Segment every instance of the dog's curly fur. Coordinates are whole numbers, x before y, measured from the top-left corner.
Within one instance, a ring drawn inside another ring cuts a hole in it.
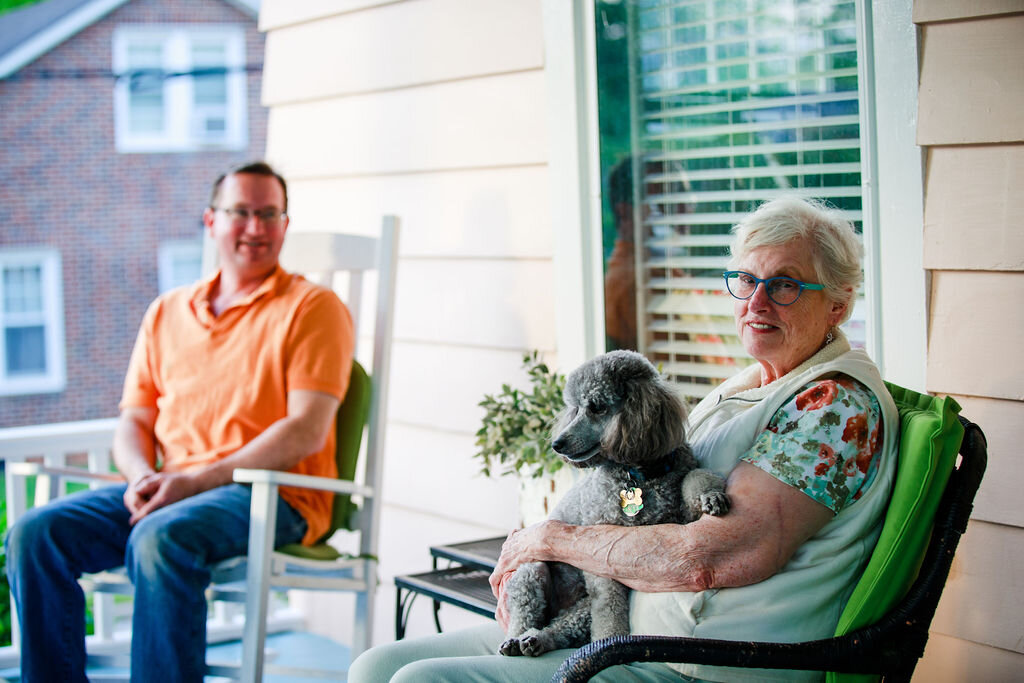
[[[724,482],[718,475],[698,467],[684,436],[685,408],[651,363],[638,352],[614,350],[586,362],[569,375],[564,393],[566,408],[555,427],[553,447],[568,463],[592,470],[573,486],[549,517],[575,525],[612,524],[631,526],[664,523],[690,523],[702,514],[723,515],[729,508]],[[598,577],[562,563],[531,563],[520,566],[505,586],[510,619],[507,638],[498,649],[501,654],[535,656],[554,649],[581,646],[592,640],[629,633],[628,588],[614,580]],[[624,515],[619,492],[633,487],[642,488],[643,507],[635,517]]]

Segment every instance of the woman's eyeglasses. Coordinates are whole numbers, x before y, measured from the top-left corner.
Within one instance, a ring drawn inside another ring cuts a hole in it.
[[[727,289],[734,298],[742,300],[750,299],[759,284],[764,283],[766,293],[771,300],[778,305],[787,306],[796,302],[804,290],[824,290],[824,285],[804,282],[785,276],[778,276],[762,279],[744,271],[728,271],[723,274]]]

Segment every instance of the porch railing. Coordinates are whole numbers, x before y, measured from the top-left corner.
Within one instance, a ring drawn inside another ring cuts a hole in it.
[[[97,473],[113,473],[111,449],[117,418],[25,426],[0,429],[0,461],[5,466],[4,487],[8,527],[14,524],[29,506],[29,491],[34,489],[33,504],[43,504],[55,496],[64,494],[75,476],[37,476],[33,478],[11,476],[9,464],[23,462],[38,462],[48,469]],[[127,653],[130,641],[131,602],[108,593],[95,593],[92,605],[94,634],[87,638],[87,648],[91,655],[112,655]],[[212,605],[207,625],[208,642],[213,643],[240,639],[244,618],[241,605],[218,602]],[[301,628],[304,622],[303,616],[281,600],[273,611],[268,622],[269,632]],[[0,647],[0,669],[18,666],[20,635],[12,600],[12,645]],[[110,483],[95,481],[87,485],[94,488]]]

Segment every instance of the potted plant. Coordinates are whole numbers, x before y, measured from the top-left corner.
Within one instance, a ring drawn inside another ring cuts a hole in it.
[[[481,427],[476,434],[477,452],[473,455],[481,461],[481,473],[487,476],[518,475],[520,480],[520,521],[525,526],[544,519],[560,498],[576,479],[576,469],[566,466],[562,459],[551,447],[551,430],[564,406],[563,393],[566,377],[553,371],[539,359],[537,350],[524,355],[523,367],[530,380],[530,389],[522,390],[503,384],[499,393],[485,396],[479,404],[485,411]]]

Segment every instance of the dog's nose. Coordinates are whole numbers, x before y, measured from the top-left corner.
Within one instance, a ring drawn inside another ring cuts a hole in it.
[[[562,434],[555,438],[552,443],[552,447],[555,452],[564,455],[567,443],[566,445],[567,440],[564,434]]]

